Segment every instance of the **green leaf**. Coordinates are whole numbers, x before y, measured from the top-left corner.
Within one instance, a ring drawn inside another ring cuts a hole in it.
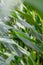
[[[30,4],[31,7],[40,14],[43,19],[43,7],[42,9],[43,4],[43,0],[22,0],[25,2],[29,4]]]

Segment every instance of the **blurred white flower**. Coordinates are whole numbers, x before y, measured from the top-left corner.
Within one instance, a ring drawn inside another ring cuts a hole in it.
[[[9,16],[9,15],[11,11],[12,9],[13,11],[13,7],[14,9],[17,5],[17,7],[20,6],[21,0],[0,0],[0,18],[6,17]]]

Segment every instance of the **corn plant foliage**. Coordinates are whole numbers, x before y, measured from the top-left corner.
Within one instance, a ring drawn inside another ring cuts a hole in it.
[[[42,33],[43,29],[42,27],[43,13],[43,6],[42,8],[43,4],[43,0],[25,0],[21,2],[20,0],[19,4],[20,3],[19,5],[15,5],[18,4],[18,1],[18,0],[17,1],[17,3],[16,2],[15,0],[11,0],[11,2],[10,4],[10,0],[5,1],[5,0],[4,1],[5,5],[3,3],[4,7],[5,8],[0,8],[0,13],[1,11],[0,16],[0,65],[43,65],[43,40],[42,35],[43,37]],[[6,4],[7,2],[8,7],[5,6]],[[7,10],[6,12],[6,8],[8,8]],[[3,0],[2,0],[2,4],[3,2]],[[13,6],[12,4],[13,2]],[[15,2],[16,4],[14,4]],[[9,10],[10,8],[10,12]]]

